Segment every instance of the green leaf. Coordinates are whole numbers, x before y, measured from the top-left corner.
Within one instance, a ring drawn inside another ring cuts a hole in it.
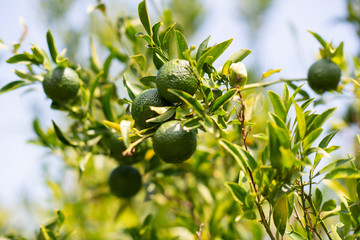
[[[282,168],[281,161],[281,156],[280,147],[281,145],[278,137],[278,133],[274,127],[273,124],[269,123],[267,125],[268,132],[268,136],[269,146],[268,144],[269,150],[270,160],[271,166],[277,169],[281,169]]]
[[[116,117],[113,111],[112,101],[111,101],[114,89],[113,85],[111,85],[106,91],[102,97],[101,100],[102,104],[102,108],[105,116],[108,121],[114,122],[116,121]]]
[[[105,61],[103,67],[103,78],[106,79],[108,78],[108,76],[110,69],[111,64],[114,57],[113,54],[110,53],[110,54]]]
[[[229,101],[230,101],[232,97],[236,94],[237,90],[235,89],[231,89],[223,95],[218,98],[211,104],[210,111],[212,113],[219,109],[221,107]]]
[[[344,232],[346,236],[350,231],[351,227],[351,217],[348,209],[344,202],[341,202],[340,218],[340,222],[341,222],[345,225]]]
[[[333,162],[324,167],[316,174],[313,176],[315,177],[326,172],[332,171],[333,170],[344,164],[345,164],[355,159],[353,158],[349,158],[347,159],[340,159]]]
[[[321,205],[323,200],[323,196],[321,191],[316,187],[315,192],[315,199],[314,204],[316,209],[319,210],[320,210]]]
[[[231,60],[234,63],[239,62],[241,61],[251,53],[251,50],[247,49],[242,49],[238,51],[231,55],[227,60],[227,61]]]
[[[277,229],[281,235],[284,235],[287,223],[288,215],[288,206],[287,195],[285,194],[283,194],[276,202],[274,206],[273,213],[273,220],[275,225]]]
[[[256,169],[257,165],[256,161],[255,160],[249,152],[239,146],[241,155],[244,159],[246,163],[247,162],[249,167],[252,171]]]
[[[270,115],[271,123],[274,128],[278,133],[278,136],[277,136],[281,143],[281,145],[285,147],[286,148],[290,148],[291,144],[290,135],[290,133],[286,124],[285,123],[280,117],[273,113],[268,114]]]
[[[167,60],[168,59],[161,54],[159,54],[159,52],[154,49],[153,52],[153,62],[157,70],[159,70],[164,64]]]
[[[176,113],[176,108],[174,107],[169,108],[168,110],[153,118],[151,118],[145,121],[148,122],[159,123],[164,122],[168,120]],[[150,108],[152,108],[151,106]]]
[[[342,239],[338,234],[334,225],[331,225],[331,227],[333,238],[335,240],[342,240]]]
[[[47,42],[50,54],[52,59],[54,63],[57,63],[58,53],[57,49],[56,48],[55,42],[54,40],[51,32],[50,29],[49,29],[46,35]]]
[[[42,81],[43,79],[43,77],[39,75],[33,75],[35,74],[28,73],[22,70],[16,70],[16,69],[12,71],[19,77],[23,79],[25,79],[33,82],[36,81]]]
[[[210,37],[209,35],[199,46],[197,52],[196,57],[196,61],[198,61],[200,57],[201,57],[204,52],[205,49],[207,48]]]
[[[296,160],[295,154],[289,149],[287,149],[281,146],[280,148],[281,156],[281,168],[284,172],[286,169],[290,169],[293,168],[294,164],[295,164]]]
[[[283,87],[282,100],[286,109],[286,111],[289,111],[290,106],[289,101],[289,90],[286,84],[284,82]]]
[[[78,145],[74,142],[68,139],[63,133],[56,123],[52,120],[53,126],[56,134],[59,140],[64,144],[68,146],[72,146],[74,147]]]
[[[323,148],[327,147],[329,143],[335,135],[339,130],[337,130],[329,134],[325,137],[322,140],[319,144],[319,147]]]
[[[228,40],[223,42],[215,45],[209,48],[202,54],[197,63],[197,69],[200,70],[201,70],[205,62],[206,63],[210,65],[213,64],[218,57],[222,54],[231,43],[232,42],[232,38]]]
[[[289,232],[286,232],[286,233],[291,239],[298,240],[307,240],[307,238],[303,237],[300,233],[293,230]]]
[[[148,35],[141,32],[138,33],[134,36],[144,39],[148,44],[148,46],[152,46],[154,43],[151,37],[151,36]]]
[[[317,129],[316,129],[309,133],[303,140],[303,143],[302,141],[304,151],[305,151],[309,148],[310,148],[313,142],[319,137],[323,130],[324,129],[319,128]]]
[[[307,100],[301,105],[301,107],[304,111],[315,99],[316,98],[312,98]]]
[[[129,56],[126,54],[121,52],[115,47],[110,44],[106,44],[106,46],[110,52],[110,56],[109,57],[115,58],[119,61],[123,63],[127,63],[128,59],[129,61]],[[106,68],[105,64],[106,64],[105,62],[103,69],[104,67],[104,72]]]
[[[337,108],[335,107],[330,109],[329,109],[325,111],[316,117],[310,126],[308,131],[312,131],[314,129],[321,127],[328,118],[335,112]]]
[[[99,72],[92,83],[91,82],[90,89],[90,93],[88,105],[89,112],[91,115],[94,111],[93,108],[93,104],[94,94],[96,89],[98,85],[100,80],[104,73],[102,70],[101,72]]]
[[[318,34],[314,32],[308,30],[308,32],[312,34],[319,42],[323,47],[325,49],[329,48],[328,47],[327,44],[323,38]]]
[[[49,234],[50,232],[51,231],[43,226],[40,226],[40,234],[39,232],[38,240],[54,240],[54,238],[50,237],[51,235]]]
[[[261,80],[263,80],[263,79],[268,77],[274,74],[274,73],[278,73],[283,69],[270,69],[272,70],[268,70],[268,71],[263,73],[262,76]]]
[[[12,64],[17,64],[21,63],[26,64],[32,64],[30,63],[38,64],[33,58],[30,54],[22,53],[24,54],[17,54],[13,56],[6,60],[7,63]]]
[[[175,31],[177,43],[178,54],[179,58],[184,59],[186,59],[183,54],[183,52],[187,50],[189,48],[185,37],[180,31],[176,30]]]
[[[154,42],[156,46],[160,47],[161,46],[159,38],[159,33],[160,27],[164,24],[161,22],[157,22],[157,23],[153,25],[152,30],[153,34],[152,39],[153,37],[153,42]]]
[[[96,49],[95,48],[94,43],[92,38],[90,38],[90,65],[93,70],[95,73],[99,73],[101,71],[102,67],[102,65],[97,53]]]
[[[250,210],[254,208],[255,200],[256,200],[255,196],[251,194],[247,194],[245,198],[243,209],[246,210]]]
[[[340,62],[343,57],[343,54],[344,42],[341,42],[332,55],[333,61],[338,64],[339,63],[335,60],[340,60]]]
[[[270,98],[274,111],[276,114],[277,115],[284,121],[286,120],[287,112],[283,102],[279,95],[272,91],[268,91],[268,94]]]
[[[42,64],[44,61],[45,57],[43,52],[35,43],[32,48],[31,46],[31,49],[33,53],[33,57],[35,61],[37,61],[38,64]]]
[[[334,169],[328,173],[325,177],[325,179],[347,179],[356,178],[360,178],[360,171],[356,169],[352,168],[348,168],[342,167],[340,168],[338,168]]]
[[[249,166],[250,170],[254,170],[257,166],[256,162],[249,153],[248,153],[239,146],[228,141],[224,139],[220,139],[222,140],[219,140],[220,145],[222,145],[226,151],[230,153],[234,158],[241,168],[241,169],[247,176],[248,172],[247,167],[248,169]]]
[[[123,80],[123,84],[125,88],[125,89],[129,96],[131,100],[134,100],[136,96],[135,95],[129,86],[126,79],[126,75],[124,73]]]
[[[60,210],[55,210],[55,211],[57,218],[59,227],[60,226],[64,223],[65,219],[65,217],[64,213]]]
[[[226,77],[227,76],[229,75],[230,67],[232,63],[232,62],[231,60],[227,60],[223,66],[222,68],[221,75]]]
[[[319,147],[322,149],[327,147],[331,140],[339,130],[337,130],[332,133],[328,134],[327,136],[323,138],[319,144]],[[319,163],[323,156],[323,154],[319,153],[317,153],[314,160],[313,169],[315,169]],[[326,155],[328,155],[327,152]]]
[[[169,26],[164,34],[164,36],[162,40],[162,49],[166,51],[168,54],[170,50],[170,44],[172,35],[174,30],[175,24],[175,22],[173,25]]]
[[[50,148],[52,148],[51,144],[50,144],[48,139],[46,135],[41,128],[38,118],[35,118],[33,122],[33,128],[38,137],[41,142],[41,143]]]
[[[336,201],[337,200],[331,199],[329,200],[324,202],[323,207],[322,205],[321,211],[331,211],[335,209],[337,204]]]
[[[316,153],[317,155],[321,155],[322,157],[324,156],[328,158],[332,158],[331,157],[325,149],[318,147],[311,147],[313,148],[309,148],[306,152],[305,151],[306,155],[310,155],[312,153]]]
[[[291,192],[287,194],[287,198],[288,212],[288,218],[289,220],[292,215],[295,205],[295,196],[294,192]]]
[[[182,100],[193,108],[199,115],[204,117],[205,115],[205,111],[203,107],[200,102],[199,102],[189,94],[183,91],[174,89],[168,89],[169,92],[174,94],[180,98]]]
[[[297,126],[299,135],[301,139],[305,139],[304,138],[306,131],[306,123],[305,116],[301,108],[297,105],[295,101],[293,101],[293,102],[295,109],[296,113],[296,117],[298,124]]]
[[[243,204],[244,204],[247,194],[246,190],[239,185],[239,184],[231,182],[226,182],[225,185],[230,191],[234,199],[239,202]]]
[[[146,63],[147,65],[146,57],[142,54],[137,54],[139,55],[134,55],[130,56],[130,66],[138,76],[142,76],[144,73],[146,69]]]
[[[302,89],[303,84],[299,86],[297,86],[291,82],[286,82],[287,85],[291,87],[291,88],[295,90],[291,97],[289,98],[293,100],[294,100],[296,95],[299,94],[303,96],[303,99],[309,99],[310,97],[307,92]],[[290,101],[289,103],[291,103]]]
[[[0,89],[0,94],[5,93],[9,91],[10,91],[14,90],[23,86],[25,86],[31,83],[32,82],[20,80],[15,81],[11,82],[4,86]]]
[[[149,75],[144,77],[143,77],[138,80],[144,85],[150,87],[154,87],[155,89],[156,85],[155,83],[156,79],[156,76]]]
[[[130,143],[130,139],[129,135],[131,130],[132,122],[133,121],[123,120],[120,123],[120,129],[121,135],[123,139],[123,141],[126,147],[129,147]]]
[[[141,22],[143,26],[149,35],[151,36],[153,35],[152,30],[148,13],[146,2],[145,0],[143,0],[143,1],[139,3],[138,8],[138,14]]]

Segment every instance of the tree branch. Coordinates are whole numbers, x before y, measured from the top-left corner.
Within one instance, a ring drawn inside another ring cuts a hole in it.
[[[247,90],[255,88],[266,87],[270,85],[271,85],[283,82],[287,82],[300,81],[304,81],[308,80],[305,78],[300,78],[302,79],[281,79],[273,81],[267,82],[263,82],[251,84],[245,85],[245,88],[244,86],[243,90]]]

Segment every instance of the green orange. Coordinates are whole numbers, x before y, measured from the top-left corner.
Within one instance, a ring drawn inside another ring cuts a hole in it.
[[[110,188],[111,193],[116,196],[120,198],[129,198],[137,194],[141,188],[142,184],[142,179],[141,175],[137,169],[133,167],[124,165],[120,165],[112,171],[109,177],[108,184]]]
[[[151,106],[158,107],[171,106],[172,104],[166,100],[161,96],[156,88],[154,88],[145,91],[138,95],[134,100],[132,104],[131,110],[132,116],[135,122],[135,125],[142,129],[153,127],[157,124],[155,123],[146,122],[147,120],[155,117],[159,115],[158,114],[150,109]]]
[[[172,120],[164,123],[157,129],[153,137],[153,147],[154,151],[159,158],[168,163],[180,163],[190,158],[196,150],[197,146],[197,142],[196,133],[191,130],[186,130],[182,125],[180,121],[176,120]]]
[[[341,70],[338,65],[329,59],[321,59],[312,64],[308,71],[308,83],[309,85],[316,93],[321,94],[326,91],[335,90],[336,90],[341,78]]]
[[[161,96],[170,102],[175,103],[181,102],[181,99],[176,96],[168,91],[168,89],[172,89],[181,90],[191,95],[195,94],[196,91],[199,85],[199,81],[196,77],[188,61],[180,59],[177,59],[166,62],[159,70],[156,79],[156,85]]]
[[[72,69],[68,67],[57,67],[52,71],[45,75],[43,83],[43,88],[46,95],[56,103],[65,104],[69,103],[74,100],[77,96],[80,88],[80,83],[81,81],[77,73]]]

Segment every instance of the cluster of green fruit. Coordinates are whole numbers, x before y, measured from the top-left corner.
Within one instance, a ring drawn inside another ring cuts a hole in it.
[[[171,116],[166,118],[163,122],[153,122],[148,120],[156,118],[159,114],[151,107],[175,107],[183,101],[177,96],[168,91],[170,89],[180,90],[192,95],[194,95],[199,85],[199,80],[194,73],[189,62],[185,60],[176,59],[164,63],[157,73],[156,80],[156,88],[146,90],[139,94],[134,100],[131,107],[131,113],[137,128],[141,130],[146,129],[154,129],[155,133],[152,135],[153,149],[156,155],[165,162],[170,163],[180,163],[190,158],[196,150],[197,144],[196,133],[192,130],[188,130],[182,125],[181,121],[175,119],[175,113]],[[134,196],[140,189],[142,184],[141,175],[138,170],[130,165],[134,164],[144,159],[146,153],[149,148],[149,142],[146,140],[142,142],[135,148],[135,152],[130,156],[124,154],[126,147],[123,141],[118,139],[122,136],[116,132],[107,132],[104,136],[105,145],[110,151],[110,155],[121,164],[111,172],[109,179],[109,184],[111,192],[118,197],[127,198]],[[46,94],[54,103],[63,105],[73,103],[79,95],[81,81],[76,71],[68,67],[57,67],[44,76],[43,87]],[[316,92],[320,94],[326,91],[336,90],[341,76],[341,71],[338,65],[328,59],[322,59],[317,61],[309,68],[308,75],[308,82],[310,87]],[[245,85],[247,77],[245,68],[241,62],[232,66],[230,73],[230,83],[231,87],[241,88]]]
[[[189,61],[177,59],[166,62],[159,70],[156,77],[156,88],[148,89],[137,96],[133,101],[131,111],[136,126],[140,129],[155,128],[158,124],[147,121],[159,115],[149,107],[168,107],[181,102],[180,98],[168,91],[170,89],[181,90],[191,95],[195,94],[200,82],[196,77],[192,70]],[[162,160],[168,163],[180,163],[190,158],[196,149],[197,145],[196,133],[183,127],[180,120],[174,120],[175,116],[171,116],[167,121],[162,123],[156,130],[152,138],[153,142],[153,148],[156,155]]]
[[[188,130],[182,126],[181,121],[175,119],[175,115],[169,118],[159,126],[159,123],[148,122],[148,120],[159,115],[149,107],[166,107],[173,106],[180,103],[181,99],[169,92],[168,89],[172,89],[181,90],[189,94],[193,95],[199,86],[199,82],[192,70],[189,61],[177,59],[165,63],[159,70],[156,79],[156,88],[146,90],[137,96],[132,103],[131,112],[137,128],[142,129],[154,128],[156,130],[152,138],[154,151],[159,158],[168,163],[180,163],[190,158],[196,150],[197,144],[196,133],[192,130]],[[108,182],[112,193],[118,197],[125,198],[131,197],[139,191],[142,183],[139,171],[131,165],[144,159],[149,146],[148,141],[144,141],[137,146],[132,156],[127,156],[122,153],[127,149],[124,142],[118,139],[122,136],[115,132],[106,132],[103,137],[106,146],[110,151],[110,155],[121,164],[111,172]],[[54,103],[64,105],[73,103],[78,98],[81,81],[76,71],[68,67],[58,67],[45,75],[43,83],[43,89],[46,94]]]

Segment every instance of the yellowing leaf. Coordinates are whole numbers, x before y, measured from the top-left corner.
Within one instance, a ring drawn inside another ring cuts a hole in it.
[[[264,80],[263,79],[268,77],[275,73],[279,73],[282,69],[270,69],[272,70],[268,70],[268,71],[263,73],[262,75],[262,79],[260,80]]]

